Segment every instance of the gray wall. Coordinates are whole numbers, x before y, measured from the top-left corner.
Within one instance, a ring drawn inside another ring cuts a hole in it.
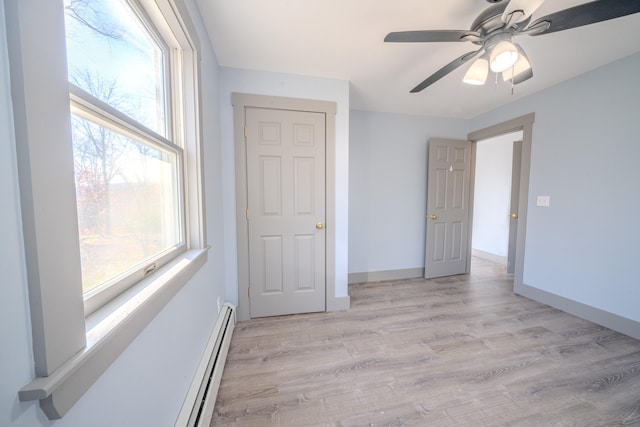
[[[349,273],[358,273],[411,269],[424,267],[424,249],[425,233],[427,140],[432,137],[467,138],[467,121],[461,120],[359,111],[351,111],[350,127]]]
[[[343,232],[349,232],[349,272],[384,271],[424,266],[424,219],[426,199],[426,141],[431,137],[464,138],[468,132],[535,111],[525,271],[526,285],[640,322],[640,289],[635,268],[640,252],[640,223],[635,216],[640,210],[637,186],[640,181],[640,140],[640,85],[636,84],[640,69],[640,54],[635,55],[468,121],[353,111],[342,129],[351,127],[350,140],[342,143],[340,173],[349,172],[351,196],[338,209],[346,210],[350,202],[350,229],[345,222]],[[223,214],[234,188],[228,164],[231,158],[227,138],[223,147],[220,131],[231,126],[219,105],[229,106],[228,93],[233,90],[253,90],[251,83],[237,81],[235,76],[225,77],[224,97],[219,96],[219,68],[195,8],[195,0],[186,0],[199,31],[204,50],[202,69],[205,182],[208,241],[212,246],[206,266],[191,280],[56,426],[172,425],[214,322],[216,297],[235,300],[234,285],[225,291],[225,284],[237,280],[233,266],[225,267],[225,256],[235,253],[234,229]],[[0,361],[0,426],[50,426],[34,402],[17,402],[17,390],[33,378],[30,322],[20,219],[20,209],[9,91],[4,15],[0,7],[0,193],[4,199],[0,207],[0,277],[0,323],[2,342]],[[551,208],[535,208],[535,195],[551,195]],[[315,80],[290,77],[278,82],[308,84]],[[344,82],[331,86],[342,95]],[[312,94],[311,89],[300,89],[292,94]],[[348,108],[348,100],[340,102],[338,108]],[[291,95],[273,88],[274,94]]]
[[[640,73],[640,53],[623,59],[471,120],[470,130],[477,130],[526,113],[535,112],[533,132],[530,189],[524,273],[524,283],[537,289],[636,321],[640,321],[640,289],[636,267],[640,256],[640,223],[637,218],[640,207],[639,187],[640,179],[640,85],[637,80]],[[551,195],[551,206],[547,208],[535,206],[536,195]]]
[[[640,181],[640,86],[636,81],[640,71],[640,54],[636,54],[470,120],[458,120],[356,111],[351,112],[350,143],[350,196],[349,273],[356,273],[399,270],[424,267],[424,223],[426,188],[426,142],[431,137],[465,138],[468,133],[533,112],[535,116],[533,134],[527,232],[525,252],[524,283],[538,290],[636,322],[640,321],[640,289],[635,268],[640,258],[640,200],[638,189]],[[535,207],[536,195],[551,195],[550,208]]]
[[[173,425],[216,319],[216,297],[226,300],[224,284],[235,274],[235,270],[225,270],[224,259],[225,245],[222,212],[222,189],[218,80],[218,65],[197,13],[194,0],[186,0],[199,33],[203,49],[202,68],[202,106],[204,133],[204,162],[207,240],[212,247],[206,264],[147,327],[79,401],[64,418],[54,423],[58,426],[162,426]],[[17,391],[34,378],[31,331],[21,227],[15,142],[9,92],[7,50],[4,13],[4,7],[0,7],[0,192],[2,199],[0,206],[0,278],[0,324],[2,341],[0,353],[0,425],[32,427],[51,425],[34,402],[21,403],[17,399]]]

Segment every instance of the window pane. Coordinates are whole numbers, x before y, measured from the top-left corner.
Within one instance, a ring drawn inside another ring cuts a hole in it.
[[[68,68],[69,72],[69,80],[77,86],[163,136],[167,137],[164,65],[164,51],[152,37],[125,0],[65,0]]]
[[[77,116],[72,116],[72,129],[83,285],[84,293],[108,280],[182,242],[182,218],[180,206],[178,179],[178,154],[163,151],[129,138]]]

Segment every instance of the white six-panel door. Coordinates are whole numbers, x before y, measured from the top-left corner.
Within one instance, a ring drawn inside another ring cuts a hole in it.
[[[469,223],[469,202],[471,163],[471,141],[439,139],[431,139],[429,142],[427,212],[426,225],[425,278],[440,277],[465,273],[467,264]]]
[[[252,108],[246,108],[248,226],[249,236],[249,277],[251,317],[258,317],[320,311],[325,309],[325,116],[321,113]]]

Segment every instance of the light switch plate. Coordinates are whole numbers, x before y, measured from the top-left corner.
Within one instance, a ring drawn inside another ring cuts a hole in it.
[[[549,207],[550,205],[550,196],[537,196],[537,201],[536,205],[540,207]]]

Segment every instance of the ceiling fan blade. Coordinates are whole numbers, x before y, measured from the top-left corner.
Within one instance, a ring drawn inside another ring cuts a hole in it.
[[[482,48],[476,51],[472,51],[464,54],[437,71],[422,82],[410,91],[411,93],[415,93],[419,92],[423,90],[462,65],[468,61],[477,57],[482,53],[484,49]]]
[[[480,37],[479,33],[466,30],[423,30],[421,31],[414,31],[392,32],[387,35],[384,40],[386,42],[458,42],[467,41],[464,37],[473,36]]]
[[[532,33],[534,36],[556,32],[604,21],[613,19],[640,12],[640,1],[636,0],[598,0],[576,6],[556,12],[538,19],[528,27],[532,27],[542,22],[546,21],[550,23],[549,28],[543,31]]]
[[[545,0],[510,0],[505,9],[502,16],[502,21],[511,25],[524,21],[530,17],[542,4]],[[515,13],[517,13],[512,18],[511,15]]]

